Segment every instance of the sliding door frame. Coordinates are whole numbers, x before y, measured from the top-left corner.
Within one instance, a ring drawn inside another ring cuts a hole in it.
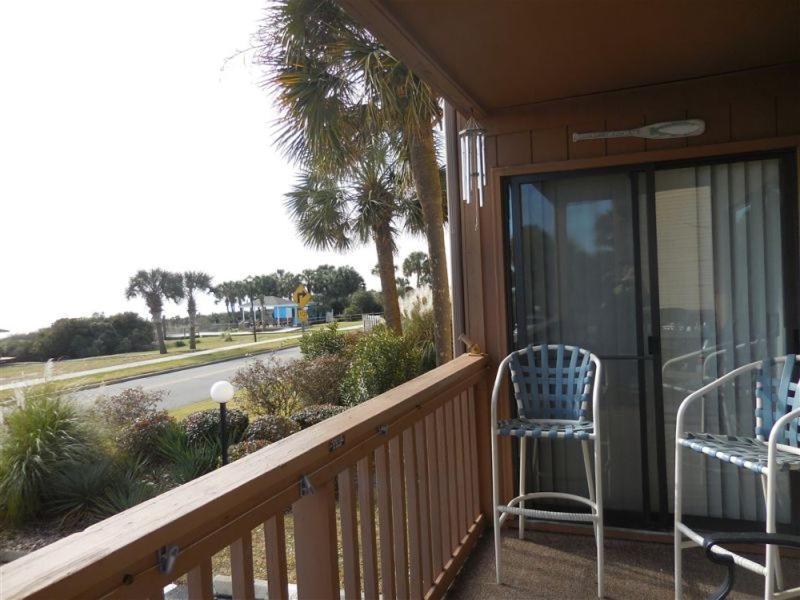
[[[605,360],[636,360],[639,380],[639,439],[642,452],[642,511],[607,511],[609,524],[668,529],[671,525],[668,499],[665,419],[661,370],[662,366],[660,313],[658,279],[657,230],[655,204],[655,171],[757,160],[776,159],[780,160],[782,273],[786,353],[800,353],[800,230],[798,203],[798,155],[795,149],[758,151],[594,168],[509,175],[501,177],[503,230],[506,278],[507,328],[508,351],[514,350],[514,324],[525,335],[519,341],[527,343],[527,313],[522,289],[512,272],[518,265],[511,265],[512,256],[521,256],[521,242],[519,217],[521,213],[521,185],[568,178],[610,174],[628,174],[630,178],[636,310],[635,318],[637,354],[600,356]],[[694,527],[713,530],[748,529],[762,529],[764,523],[706,517],[695,517],[686,519]],[[645,340],[644,324],[641,223],[642,217],[646,223],[647,265],[650,308],[650,336]],[[656,489],[650,489],[650,456],[648,427],[651,411],[654,419],[656,478]],[[793,499],[800,499],[800,472],[790,474],[790,492]],[[792,531],[800,532],[800,502],[793,502],[791,512]],[[642,174],[646,183],[645,215],[640,215],[639,181]],[[646,366],[649,362],[652,369],[652,411],[647,396]],[[509,224],[514,228],[513,247],[509,238]],[[655,494],[655,511],[651,502]]]

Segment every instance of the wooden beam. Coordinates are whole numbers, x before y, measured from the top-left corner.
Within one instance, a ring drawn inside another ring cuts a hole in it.
[[[412,69],[415,74],[430,85],[449,102],[464,114],[472,114],[477,118],[484,116],[486,112],[483,106],[456,81],[449,74],[425,48],[421,47],[419,43],[394,16],[380,0],[338,0],[340,4],[348,14],[358,21],[385,45],[395,56]]]
[[[339,598],[338,558],[337,553],[337,538],[335,514],[334,484],[331,482],[316,488],[312,493],[304,496],[293,506],[298,599]]]

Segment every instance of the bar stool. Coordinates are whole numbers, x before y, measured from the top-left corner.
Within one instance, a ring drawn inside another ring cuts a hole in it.
[[[602,469],[599,414],[599,395],[601,364],[597,356],[584,349],[566,345],[530,345],[509,355],[500,363],[493,390],[491,408],[492,430],[491,444],[493,477],[494,531],[497,584],[501,583],[501,545],[500,528],[509,515],[519,515],[519,538],[524,538],[525,520],[529,518],[593,523],[597,549],[597,595],[603,597],[604,579]],[[555,441],[581,441],[589,497],[559,492],[544,492],[526,493],[525,485],[527,442],[533,440],[533,464],[535,469],[539,438]],[[506,505],[500,504],[499,491],[498,440],[499,436],[519,438],[520,447],[519,494]],[[510,373],[518,414],[515,419],[497,420],[497,402],[507,367]],[[560,512],[525,508],[525,500],[547,499],[572,500],[588,506],[591,512]],[[589,444],[594,444],[594,478],[592,472]],[[591,397],[591,419],[588,411]]]

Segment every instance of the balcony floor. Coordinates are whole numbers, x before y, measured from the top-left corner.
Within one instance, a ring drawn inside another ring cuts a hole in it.
[[[583,536],[527,531],[526,540],[518,540],[515,530],[505,530],[503,539],[504,585],[495,585],[493,541],[490,528],[481,538],[448,593],[448,599],[481,600],[496,598],[548,598],[595,599],[596,581],[594,538]],[[672,545],[607,539],[605,546],[606,574],[606,597],[614,599],[673,599]],[[707,561],[702,550],[697,548],[684,551],[684,575],[685,599],[705,599],[724,579],[724,568]],[[742,569],[737,569],[733,598],[759,598],[763,592],[763,578]],[[800,585],[800,560],[783,558],[783,570],[787,585]]]

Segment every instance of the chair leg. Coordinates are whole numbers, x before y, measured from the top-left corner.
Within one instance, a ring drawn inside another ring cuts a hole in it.
[[[496,583],[501,584],[501,556],[500,513],[498,509],[500,504],[499,497],[499,480],[497,436],[493,423],[491,434],[492,474],[493,514],[493,518],[496,574]]]
[[[596,504],[596,517],[595,531],[597,550],[597,592],[598,598],[604,597],[604,524],[602,478],[602,445],[598,430],[596,430],[596,437],[594,441],[594,450],[595,456],[594,501]],[[590,495],[592,493],[590,485]]]
[[[675,449],[675,466],[674,489],[674,590],[675,600],[681,600],[682,596],[682,535],[678,526],[682,518],[682,477],[681,473],[682,459],[681,447],[676,440]]]
[[[776,546],[767,546],[767,553],[771,547],[774,554],[774,563],[773,561],[775,587],[779,591],[784,589],[782,569],[780,555],[780,549]],[[775,533],[775,528],[774,524],[771,532],[769,525],[771,513],[774,511],[774,506],[770,506],[769,493],[768,495],[769,481],[767,476],[761,475],[762,488],[767,514],[767,532]],[[776,517],[772,516],[773,523]],[[774,505],[774,495],[772,504]]]
[[[521,496],[526,493],[526,479],[527,467],[526,462],[527,440],[526,436],[519,439],[520,447],[519,485],[519,495]],[[523,515],[519,515],[518,532],[518,537],[520,540],[524,539],[525,531],[525,518]],[[525,501],[521,500],[519,506],[521,508],[525,509]]]

